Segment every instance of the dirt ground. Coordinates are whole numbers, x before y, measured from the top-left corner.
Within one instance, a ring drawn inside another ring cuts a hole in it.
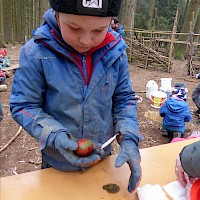
[[[133,88],[136,92],[138,96],[142,97],[142,102],[138,104],[138,115],[141,132],[144,134],[144,140],[140,144],[140,148],[145,148],[157,145],[168,143],[168,139],[163,137],[161,134],[160,128],[161,126],[159,122],[160,118],[155,116],[159,109],[154,108],[150,106],[150,100],[145,97],[146,85],[149,80],[153,80],[156,81],[160,88],[160,78],[172,78],[172,84],[179,82],[184,82],[188,89],[188,102],[190,106],[191,111],[195,111],[195,106],[191,98],[191,93],[199,81],[195,79],[188,76],[186,72],[186,61],[174,61],[172,72],[170,74],[165,72],[146,70],[133,65],[130,65],[131,78],[133,82]],[[23,130],[20,134],[4,151],[0,152],[0,177],[9,176],[22,173],[40,169],[41,155],[38,149],[38,142],[33,138],[28,135],[26,131]],[[7,84],[9,90],[0,93],[0,99],[3,105],[4,118],[0,124],[0,148],[4,147],[13,136],[17,133],[19,129],[19,125],[12,119],[11,114],[9,108],[9,101],[13,77],[12,72],[10,72],[10,78],[7,78],[5,83]],[[12,65],[17,64],[19,56],[21,45],[17,45],[15,46],[11,46],[6,49],[10,60]],[[186,136],[190,135],[194,131],[200,130],[200,126],[196,124],[197,118],[194,116],[191,122],[186,124]],[[113,153],[118,153],[118,146],[114,142],[113,149]]]

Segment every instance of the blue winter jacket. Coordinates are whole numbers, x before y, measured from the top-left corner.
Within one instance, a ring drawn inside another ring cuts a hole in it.
[[[122,37],[123,38],[125,38],[125,33],[122,25],[120,24],[117,29],[116,32],[120,34]]]
[[[54,149],[46,146],[48,137],[52,133],[58,133],[64,131],[73,135],[75,139],[87,138],[102,144],[110,138],[115,133],[119,132],[123,133],[125,138],[129,139],[134,138],[142,138],[138,127],[137,110],[135,94],[132,90],[126,53],[126,44],[121,38],[117,38],[118,34],[113,31],[111,33],[116,35],[116,40],[110,43],[94,52],[92,61],[93,73],[89,85],[84,83],[84,79],[79,67],[84,67],[84,57],[74,50],[63,41],[56,23],[53,10],[49,10],[44,14],[45,23],[34,32],[34,38],[27,42],[21,51],[19,66],[15,74],[11,94],[10,105],[13,118],[32,136],[36,138],[39,142],[43,158],[49,165],[60,170],[69,171],[81,170],[80,168],[72,165]],[[79,65],[77,61],[68,51],[72,51],[79,56],[82,66]],[[102,158],[110,154],[111,150],[111,145],[105,149],[105,154]],[[56,39],[51,32],[52,28],[55,31],[60,39]]]
[[[160,116],[163,117],[163,125],[167,130],[172,131],[184,133],[185,129],[185,122],[187,122],[191,121],[192,117],[188,103],[185,101],[180,101],[173,98],[169,98],[171,99],[166,100],[164,104],[160,109]]]

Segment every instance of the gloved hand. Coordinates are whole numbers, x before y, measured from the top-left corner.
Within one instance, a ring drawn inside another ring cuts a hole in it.
[[[136,189],[140,182],[141,178],[141,174],[140,159],[141,159],[138,147],[138,144],[132,140],[124,140],[120,143],[121,149],[121,150],[117,158],[115,163],[115,167],[121,167],[126,161],[131,171],[131,174],[129,179],[128,190],[129,192],[133,192]]]
[[[78,147],[77,142],[71,139],[70,138],[65,132],[61,132],[56,134],[54,132],[52,136],[51,133],[48,139],[48,143],[52,144],[53,147],[57,150],[58,150],[61,155],[73,165],[81,167],[88,167],[94,165],[100,161],[101,160],[101,156],[100,156],[102,152],[99,147],[102,145],[94,144],[94,150],[92,154],[90,156],[86,157],[81,157],[77,156],[74,152]]]

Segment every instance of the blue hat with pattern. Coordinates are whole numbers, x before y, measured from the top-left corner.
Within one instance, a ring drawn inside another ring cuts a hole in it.
[[[177,100],[182,100],[186,101],[187,99],[187,95],[186,97],[187,92],[187,88],[183,87],[179,88],[173,92],[172,98],[179,99]]]

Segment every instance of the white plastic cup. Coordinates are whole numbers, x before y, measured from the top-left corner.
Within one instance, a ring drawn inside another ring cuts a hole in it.
[[[172,81],[172,78],[161,78],[161,87],[164,91],[169,90],[173,87],[171,85]]]

